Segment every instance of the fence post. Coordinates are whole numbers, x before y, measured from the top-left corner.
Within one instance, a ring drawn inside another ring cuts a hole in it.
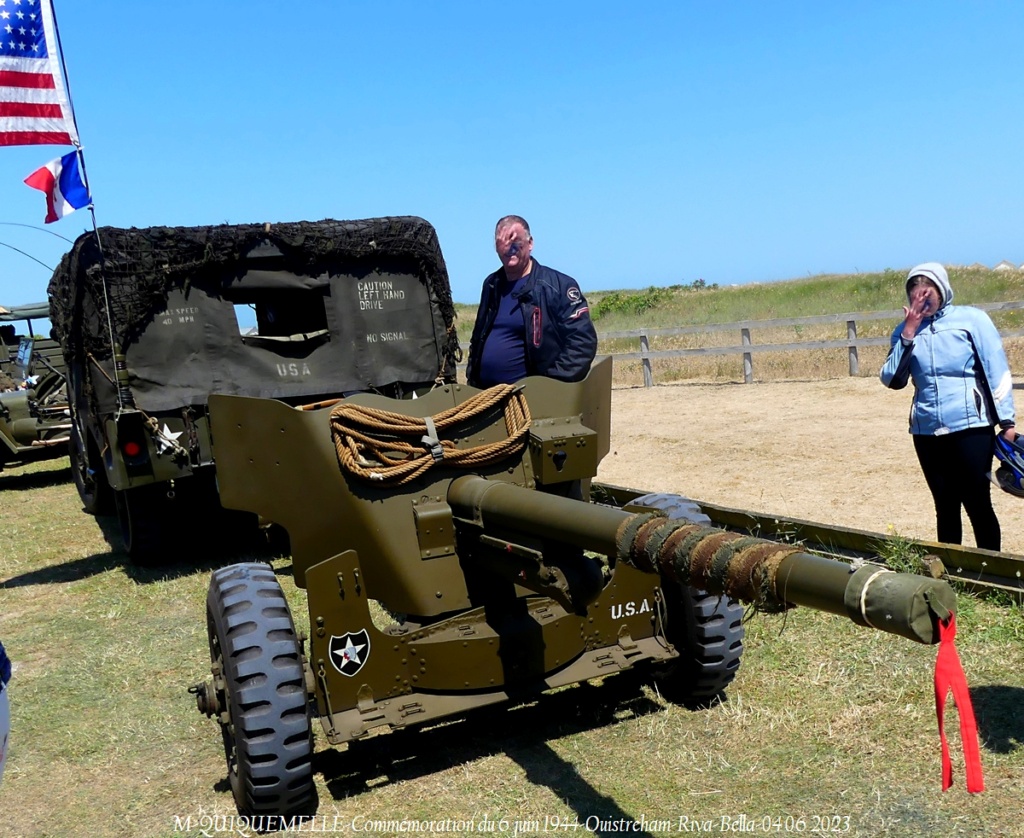
[[[753,380],[752,367],[752,354],[748,352],[743,352],[743,361],[744,383],[751,384]],[[741,342],[743,346],[747,346],[751,345],[750,332],[749,328],[741,328]]]
[[[850,377],[859,375],[858,351],[857,346],[852,343],[849,347],[849,373]],[[856,321],[851,319],[847,321],[847,334],[848,340],[852,341],[856,340],[857,332]]]
[[[640,345],[642,361],[644,384],[645,388],[651,388],[653,385],[653,376],[652,372],[651,361],[648,356],[649,350],[649,338],[645,331],[640,334]]]

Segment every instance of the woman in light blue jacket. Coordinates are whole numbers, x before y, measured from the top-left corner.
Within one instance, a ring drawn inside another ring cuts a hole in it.
[[[939,542],[962,544],[961,505],[968,515],[978,547],[999,551],[1001,542],[1000,527],[991,503],[991,469],[997,425],[1009,441],[1016,437],[1011,375],[998,331],[986,313],[970,306],[952,306],[953,292],[944,266],[929,261],[910,270],[906,284],[908,303],[904,308],[905,320],[893,331],[890,353],[879,375],[885,386],[900,390],[912,379],[915,391],[910,414],[910,431],[921,467],[934,500]]]

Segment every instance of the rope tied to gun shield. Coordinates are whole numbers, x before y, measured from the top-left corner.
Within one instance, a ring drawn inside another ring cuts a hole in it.
[[[415,479],[435,465],[471,469],[498,462],[522,451],[526,444],[532,420],[527,402],[520,386],[505,384],[490,388],[471,397],[461,404],[429,417],[422,418],[342,401],[332,409],[329,419],[334,443],[341,469],[363,480],[381,485],[402,485]],[[457,447],[458,429],[489,412],[495,412],[502,409],[507,437],[503,440],[465,448]]]

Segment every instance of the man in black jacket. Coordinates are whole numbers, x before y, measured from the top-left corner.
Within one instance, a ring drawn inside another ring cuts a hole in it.
[[[574,278],[542,265],[532,258],[533,241],[528,223],[520,216],[508,215],[498,221],[495,230],[495,249],[503,266],[485,279],[476,321],[471,339],[466,378],[470,385],[483,388],[516,381],[528,375],[542,375],[565,381],[579,381],[585,377],[595,356],[597,339],[587,302]]]
[[[503,267],[486,277],[469,350],[467,381],[472,386],[483,388],[512,383],[531,374],[572,382],[585,378],[596,354],[597,338],[587,303],[574,279],[539,263],[532,258],[533,241],[528,223],[521,216],[509,215],[496,222],[495,248]],[[567,581],[575,610],[582,614],[601,591],[605,580],[598,564],[584,555],[583,548],[545,538],[543,550],[545,561],[561,570]],[[537,487],[542,491],[583,500],[580,480]]]

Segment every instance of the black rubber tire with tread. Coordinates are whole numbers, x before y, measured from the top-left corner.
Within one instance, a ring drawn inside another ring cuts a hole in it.
[[[742,623],[744,606],[736,600],[687,586],[680,586],[667,580],[662,589],[665,600],[665,626],[668,639],[680,653],[680,658],[653,668],[653,675],[662,695],[671,701],[690,706],[705,706],[721,695],[735,677],[739,667],[743,648],[744,629]],[[677,495],[657,493],[637,498],[635,503],[665,512],[670,519],[710,525],[710,519],[693,500]]]
[[[115,509],[113,491],[108,483],[102,461],[91,439],[86,435],[87,442],[83,440],[77,425],[73,422],[69,440],[69,453],[72,477],[85,512],[92,515],[107,515],[113,513]]]
[[[312,768],[313,738],[302,661],[302,649],[287,602],[272,568],[264,563],[240,563],[213,572],[207,599],[207,620],[212,662],[221,661],[226,689],[219,697],[229,713],[229,723],[221,725],[231,788],[240,814],[289,816],[313,814],[318,806]]]

